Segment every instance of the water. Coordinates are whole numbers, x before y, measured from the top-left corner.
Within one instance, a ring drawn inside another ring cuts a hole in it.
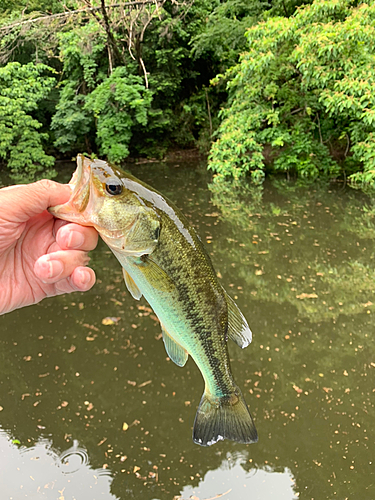
[[[144,300],[136,302],[125,289],[119,265],[103,243],[91,256],[99,283],[88,293],[61,296],[0,317],[0,471],[1,499],[46,498],[64,500],[128,499],[163,500],[222,500],[375,499],[374,447],[375,353],[374,337],[375,273],[374,257],[375,205],[365,195],[338,187],[317,186],[304,189],[289,185],[267,185],[262,189],[232,187],[223,193],[208,187],[210,178],[203,165],[173,164],[130,165],[132,173],[149,183],[178,204],[196,228],[211,255],[220,280],[248,318],[254,336],[252,344],[244,350],[229,344],[233,373],[250,406],[259,434],[259,443],[247,446],[225,441],[206,449],[193,444],[191,437],[193,421],[203,389],[202,377],[191,358],[183,369],[167,359],[156,318]]]

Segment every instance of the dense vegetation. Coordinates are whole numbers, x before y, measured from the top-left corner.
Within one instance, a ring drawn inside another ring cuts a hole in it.
[[[349,174],[352,182],[369,184],[375,181],[375,79],[375,3],[366,4],[345,0],[315,0],[312,4],[300,9],[290,18],[274,17],[253,26],[246,33],[249,49],[241,58],[240,62],[226,71],[229,91],[229,106],[221,112],[222,120],[217,134],[218,138],[211,151],[211,168],[223,176],[232,175],[237,179],[249,170],[254,180],[260,182],[264,176],[267,150],[272,171],[295,172],[306,178],[315,178],[321,175],[335,177],[341,174]],[[214,80],[218,82],[224,77],[220,75]]]
[[[350,0],[253,0],[189,0],[178,2],[170,0],[144,0],[111,4],[101,0],[55,0],[3,1],[0,11],[0,158],[14,177],[31,179],[43,175],[53,176],[54,157],[70,158],[78,152],[100,155],[118,163],[130,156],[162,157],[171,148],[198,148],[209,153],[209,166],[216,174],[216,179],[231,177],[238,179],[249,173],[255,182],[262,182],[266,172],[280,172],[309,179],[325,176],[347,178],[361,186],[375,184],[375,70],[375,3]]]

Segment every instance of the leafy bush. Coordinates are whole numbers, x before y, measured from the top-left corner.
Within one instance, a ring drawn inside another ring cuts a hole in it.
[[[132,135],[132,128],[135,122],[145,126],[147,122],[147,115],[152,99],[152,94],[144,85],[141,77],[128,74],[126,67],[119,67],[89,94],[86,100],[85,109],[93,112],[97,122],[97,141],[99,145],[100,154],[107,156],[110,161],[119,162],[129,155],[129,145]]]
[[[141,44],[139,40],[129,52],[125,44],[129,36],[119,22],[112,25],[120,49],[126,62],[112,66],[109,62],[107,41],[103,28],[95,21],[68,29],[58,34],[59,45],[56,51],[62,64],[62,80],[59,85],[60,93],[52,123],[55,136],[54,144],[62,153],[85,151],[108,155],[111,150],[111,158],[124,159],[128,154],[158,156],[163,155],[169,147],[176,144],[180,147],[193,147],[203,128],[209,129],[207,106],[205,92],[201,90],[201,78],[207,85],[216,72],[213,68],[206,76],[206,66],[202,72],[191,55],[190,41],[194,33],[203,28],[205,18],[211,7],[212,0],[198,0],[188,10],[186,6],[174,7],[168,2],[148,26]],[[138,61],[143,60],[150,91],[146,89],[145,73]],[[137,95],[133,109],[131,103],[133,90]],[[115,96],[110,87],[114,82],[116,87]],[[128,93],[130,98],[125,105]]]
[[[15,62],[0,68],[0,156],[6,163],[14,179],[33,180],[43,172],[43,176],[51,176],[55,173],[52,168],[54,164],[54,158],[44,153],[43,142],[48,138],[48,134],[40,132],[42,125],[32,114],[38,107],[39,102],[46,98],[55,82],[55,78],[48,76],[43,76],[52,69],[42,64],[29,63],[25,65]]]
[[[342,170],[351,174],[351,181],[375,183],[375,23],[375,3],[357,5],[353,0],[315,0],[312,4],[299,9],[291,18],[275,17],[251,27],[246,34],[249,48],[239,63],[228,70],[225,76],[228,80],[229,106],[221,112],[222,122],[210,154],[209,167],[221,177],[232,176],[237,179],[249,172],[255,181],[262,182],[266,168],[265,155],[267,151],[271,171],[294,172],[305,178],[324,176],[336,177]],[[363,173],[353,171],[363,164]],[[221,81],[224,77],[220,74],[213,83]],[[341,162],[331,154],[341,155]]]
[[[58,101],[56,105],[56,111],[52,118],[51,127],[55,132],[54,146],[63,153],[84,151],[91,152],[92,145],[89,140],[95,133],[95,124],[93,115],[85,107],[87,95],[100,83],[106,78],[108,69],[104,34],[97,23],[91,21],[86,24],[58,34],[59,44],[59,56],[62,63],[62,72],[65,78],[59,83],[60,92]]]

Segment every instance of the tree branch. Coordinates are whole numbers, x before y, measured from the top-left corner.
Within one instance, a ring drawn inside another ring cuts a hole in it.
[[[73,10],[51,15],[47,15],[29,19],[8,25],[0,27],[0,31],[6,30],[10,30],[16,27],[21,26],[26,24],[30,24],[45,20],[55,19],[67,17],[78,14],[88,12],[94,11],[98,11],[102,10],[102,6],[98,7],[88,7],[80,9]],[[112,8],[124,7],[128,6],[150,4],[154,3],[154,0],[137,0],[135,1],[122,3],[112,4],[107,6],[107,9]]]
[[[107,34],[108,46],[112,48],[113,52],[113,54],[118,61],[120,63],[125,65],[126,63],[125,59],[123,55],[120,51],[117,44],[110,27],[110,24],[105,4],[105,0],[101,0],[101,11],[103,16],[104,24],[104,28]]]

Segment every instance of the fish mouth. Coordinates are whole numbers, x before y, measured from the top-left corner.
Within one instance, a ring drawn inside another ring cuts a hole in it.
[[[78,222],[81,224],[85,224],[83,213],[88,203],[90,195],[90,184],[91,170],[90,161],[80,154],[77,157],[77,167],[73,174],[71,179],[68,184],[72,190],[71,197],[67,203],[48,208],[49,212],[56,217],[71,222]]]
[[[72,195],[73,197],[77,193],[82,182],[82,181],[85,182],[84,176],[85,177],[84,161],[85,159],[83,155],[79,154],[77,157],[77,167],[75,171],[74,171],[71,179],[68,184],[72,187],[73,191]],[[89,179],[86,179],[87,183]],[[89,168],[85,171],[89,170]]]

